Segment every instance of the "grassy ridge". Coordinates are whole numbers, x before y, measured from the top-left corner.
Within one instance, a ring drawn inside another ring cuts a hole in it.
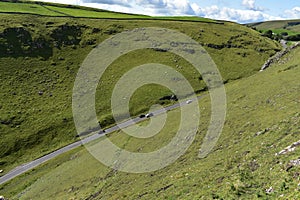
[[[52,5],[52,6],[45,5],[43,7],[52,11],[56,13],[61,14],[65,16],[77,17],[92,18],[108,18],[127,19],[133,18],[138,19],[144,19],[149,18],[148,16],[140,15],[134,15],[121,13],[106,11],[97,11],[82,9],[82,7],[69,8],[65,7],[60,7]]]
[[[208,22],[219,23],[214,20],[198,17],[189,17],[185,16],[171,17],[153,17],[144,15],[132,14],[121,13],[104,10],[79,6],[59,4],[53,3],[42,2],[30,1],[19,1],[18,3],[8,2],[0,2],[0,13],[17,13],[32,14],[46,16],[66,17],[81,18],[98,18],[105,19],[103,18],[110,19],[140,19],[147,20],[145,19],[156,20],[164,20],[185,21],[191,21]]]
[[[49,10],[39,5],[30,3],[21,3],[3,2],[1,0],[0,5],[0,11],[3,12],[14,13],[18,13],[37,14],[42,14],[50,16],[64,16],[61,14],[59,14]]]
[[[62,16],[87,17],[94,18],[92,17],[99,18],[142,18],[148,16],[126,14],[95,9],[82,7],[78,6],[73,6],[51,3],[40,2],[28,1],[15,3],[11,2],[0,2],[0,12],[15,13],[21,13],[34,14],[48,16],[55,16],[59,17]]]
[[[214,150],[207,158],[199,160],[197,156],[210,116],[210,102],[209,98],[202,99],[200,105],[202,119],[196,139],[186,154],[171,166],[153,173],[141,174],[130,174],[113,171],[99,163],[84,149],[80,148],[57,158],[38,169],[21,176],[6,185],[2,186],[1,193],[13,199],[67,199],[71,198],[82,199],[195,199],[277,199],[283,196],[288,199],[299,199],[299,168],[295,167],[287,170],[288,162],[293,159],[297,159],[300,151],[299,149],[286,155],[280,156],[274,155],[283,149],[298,140],[299,132],[300,115],[298,109],[300,103],[298,93],[300,86],[298,78],[300,74],[300,62],[298,58],[300,51],[300,47],[282,58],[279,63],[274,64],[267,70],[244,79],[226,84],[228,103],[228,112],[223,132]],[[144,148],[145,152],[164,145],[172,135],[179,110],[168,113],[169,122],[164,130],[157,136],[144,143],[126,135],[121,132],[114,133],[109,136],[112,141],[120,146],[132,151],[137,152]],[[270,195],[264,191],[271,187],[275,190]]]

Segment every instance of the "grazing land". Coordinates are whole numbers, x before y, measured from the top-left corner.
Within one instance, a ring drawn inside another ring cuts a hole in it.
[[[238,198],[250,199],[267,198],[278,198],[282,195],[290,200],[299,198],[298,188],[299,176],[299,168],[290,165],[290,161],[298,159],[299,149],[284,155],[275,155],[298,140],[300,114],[297,109],[300,103],[298,93],[300,86],[297,78],[300,74],[300,64],[297,58],[300,52],[299,48],[282,58],[279,63],[274,64],[267,70],[237,81],[226,84],[228,103],[228,112],[225,127],[217,146],[209,156],[201,160],[197,157],[199,149],[209,121],[210,113],[210,101],[208,97],[200,101],[200,106],[202,118],[198,133],[194,142],[186,154],[170,167],[148,174],[131,174],[115,171],[103,165],[93,157],[89,153],[85,148],[79,148],[57,158],[32,171],[25,174],[2,186],[1,193],[5,194],[13,199],[34,199],[49,198],[64,199],[68,198],[99,199],[107,198],[112,199],[126,199],[131,198],[151,199],[155,198],[164,199],[189,199],[198,198],[211,199],[215,198],[219,199]],[[127,136],[121,132],[114,133],[108,136],[116,145],[135,152],[150,152],[164,145],[173,137],[180,111],[175,110],[168,113],[169,121],[161,133],[147,142]],[[266,190],[272,187],[275,191],[267,195]]]
[[[298,199],[299,169],[295,166],[290,167],[290,161],[298,159],[299,149],[286,155],[274,156],[281,150],[299,140],[299,78],[300,73],[299,48],[295,48],[263,72],[258,72],[266,60],[282,49],[279,43],[246,26],[230,22],[218,21],[195,17],[154,17],[119,13],[75,6],[32,2],[0,2],[0,135],[0,168],[5,173],[18,166],[78,140],[73,120],[72,109],[72,90],[77,73],[86,56],[100,43],[114,35],[124,31],[147,27],[160,27],[176,30],[189,36],[203,46],[215,62],[225,83],[228,103],[228,110],[224,130],[213,152],[203,159],[198,158],[198,152],[206,132],[210,117],[210,100],[208,96],[199,101],[201,113],[201,121],[195,141],[184,156],[167,168],[148,174],[130,174],[114,171],[95,160],[84,147],[80,147],[58,157],[0,186],[0,194],[13,199],[189,199],[235,199],[278,198],[282,195],[288,199]],[[123,55],[111,64],[100,80],[96,95],[96,111],[99,123],[106,128],[115,123],[111,115],[110,101],[111,94],[115,85],[122,75],[137,66],[148,63],[160,63],[174,68],[188,79],[196,93],[200,95],[207,93],[207,87],[200,74],[184,59],[172,53],[155,49],[144,49]],[[180,113],[178,109],[168,112],[168,119],[165,127],[159,134],[147,141],[131,137],[120,131],[107,136],[118,146],[134,152],[151,152],[167,144],[177,131]],[[130,113],[134,116],[146,113],[153,104],[170,105],[175,101],[162,98],[172,95],[171,91],[159,85],[152,84],[139,88],[130,99]],[[256,29],[284,30],[283,25],[269,25],[255,24]],[[285,28],[290,33],[298,32],[297,25]],[[266,190],[272,187],[273,191],[267,195]],[[139,125],[145,125],[147,121]]]

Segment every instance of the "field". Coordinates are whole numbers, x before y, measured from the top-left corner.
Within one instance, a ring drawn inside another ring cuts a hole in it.
[[[85,148],[80,148],[59,157],[33,171],[19,177],[2,187],[1,193],[16,199],[47,199],[55,197],[55,199],[138,199],[228,199],[236,199],[240,198],[247,199],[276,199],[282,197],[289,199],[299,199],[299,168],[295,167],[287,170],[289,160],[298,159],[299,149],[286,155],[276,156],[274,155],[289,145],[299,140],[299,124],[300,114],[297,109],[300,103],[297,93],[300,87],[298,79],[300,71],[300,65],[298,57],[300,50],[299,48],[287,55],[278,63],[273,65],[268,70],[228,84],[226,86],[228,102],[228,112],[223,133],[215,149],[207,158],[199,159],[197,155],[204,135],[210,114],[210,102],[208,97],[200,101],[201,117],[201,123],[199,127],[199,131],[193,144],[185,155],[172,165],[159,171],[147,174],[130,174],[114,171],[104,166],[89,154]],[[112,134],[108,137],[119,146],[135,152],[140,151],[147,152],[165,145],[176,128],[178,109],[168,113],[169,123],[161,133],[145,143],[120,132]],[[275,190],[270,194],[266,194],[265,190],[271,187]]]

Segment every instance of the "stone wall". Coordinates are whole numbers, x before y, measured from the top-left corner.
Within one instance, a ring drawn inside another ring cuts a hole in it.
[[[267,60],[262,67],[260,71],[263,71],[269,67],[270,67],[270,65],[274,63],[279,61],[282,57],[288,53],[293,49],[299,46],[300,46],[300,42],[298,42],[294,44],[289,47],[288,47],[281,51],[276,53],[276,54]]]

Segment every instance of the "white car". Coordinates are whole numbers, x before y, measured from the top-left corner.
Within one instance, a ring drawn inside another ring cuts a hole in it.
[[[188,100],[187,99],[186,104],[188,104],[192,103],[192,100]]]

